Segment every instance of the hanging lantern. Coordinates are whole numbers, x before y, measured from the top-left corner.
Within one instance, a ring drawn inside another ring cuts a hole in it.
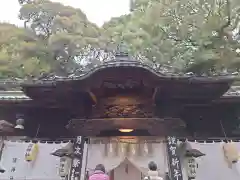
[[[25,130],[24,129],[24,125],[25,121],[22,116],[23,115],[17,115],[16,119],[17,117],[15,129]]]
[[[35,161],[38,153],[39,148],[37,143],[30,143],[27,148],[25,155],[25,160],[28,161]]]
[[[68,175],[70,167],[71,159],[66,157],[62,157],[60,158],[59,171],[59,176],[62,177],[66,177]]]
[[[180,144],[178,152],[182,158],[181,160],[182,160],[186,163],[185,165],[187,173],[188,179],[195,179],[196,177],[196,171],[198,167],[198,165],[196,161],[196,158],[203,156],[205,156],[205,154],[201,152],[201,151],[197,149],[193,149],[191,145],[188,141],[184,142],[183,142]]]
[[[187,157],[186,160],[187,163],[186,168],[188,179],[195,179],[196,177],[196,170],[198,167],[198,165],[194,157]]]
[[[225,159],[227,162],[230,168],[232,165],[233,164],[237,163],[239,158],[239,154],[236,145],[235,147],[235,143],[231,142],[226,142],[228,143],[224,143],[223,148],[224,155]]]

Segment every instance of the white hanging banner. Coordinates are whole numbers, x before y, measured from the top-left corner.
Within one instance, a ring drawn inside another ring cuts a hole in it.
[[[180,160],[177,153],[177,139],[176,137],[168,136],[167,139],[167,150],[169,162],[169,169],[172,180],[183,180],[181,164],[180,165]]]
[[[70,173],[70,180],[80,180],[81,174],[82,165],[83,155],[84,146],[85,138],[81,136],[78,136],[75,141],[73,147],[74,150],[73,155],[74,157],[72,161],[72,165]]]

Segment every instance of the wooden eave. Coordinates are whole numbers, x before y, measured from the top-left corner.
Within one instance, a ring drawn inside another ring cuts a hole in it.
[[[32,99],[27,96],[21,91],[0,91],[0,101],[3,100],[18,101],[25,101],[30,100]]]
[[[170,97],[181,98],[197,98],[195,99],[204,98],[215,99],[223,95],[229,88],[234,81],[234,77],[198,77],[167,75],[160,74],[155,72],[151,69],[147,68],[143,66],[138,66],[130,65],[128,66],[104,66],[90,72],[85,75],[79,77],[69,78],[58,78],[54,80],[38,81],[30,83],[23,83],[21,86],[26,95],[27,95],[34,99],[38,97],[41,99],[45,97],[49,97],[62,96],[62,94],[70,94],[74,92],[83,92],[93,88],[101,88],[103,81],[113,81],[117,82],[120,81],[123,83],[128,79],[132,79],[136,81],[141,82],[144,86],[154,88],[159,88],[160,92],[164,91],[168,93]]]
[[[0,91],[0,106],[14,105],[18,105],[22,106],[23,105],[32,104],[32,99],[27,96],[21,91]]]
[[[165,119],[157,118],[111,118],[107,119],[72,119],[69,123],[67,127],[74,135],[79,135],[94,136],[98,135],[101,131],[113,130],[113,129],[117,130],[122,128],[125,129],[133,129],[135,130],[146,129],[153,135],[163,136],[167,134],[180,134],[187,131],[185,130],[186,126],[185,124],[181,119],[175,118],[163,118]]]
[[[60,105],[59,104],[49,103],[48,104],[46,103],[35,101],[29,97],[25,95],[23,91],[0,91],[0,106],[18,107],[43,107],[47,106],[50,108],[55,108],[57,107],[62,108],[58,106]]]
[[[173,99],[208,99],[208,101],[219,98],[228,90],[236,78],[232,76],[195,77],[195,76],[176,74],[157,69],[150,65],[133,59],[119,56],[114,61],[103,62],[102,64],[98,65],[93,68],[86,71],[77,76],[65,77],[56,77],[58,76],[36,79],[29,81],[13,82],[14,86],[19,85],[22,89],[26,96],[32,99],[40,101],[52,101],[57,99],[64,102],[65,101],[64,97],[69,96],[73,96],[77,94],[83,98],[85,98],[83,94],[94,88],[101,88],[103,81],[112,81],[124,83],[129,79],[142,83],[144,87],[157,88],[155,97],[170,97]],[[4,84],[11,85],[10,82],[5,81]],[[92,98],[93,102],[94,98]]]
[[[240,86],[231,86],[228,91],[219,98],[214,100],[213,103],[221,104],[224,103],[240,103]]]

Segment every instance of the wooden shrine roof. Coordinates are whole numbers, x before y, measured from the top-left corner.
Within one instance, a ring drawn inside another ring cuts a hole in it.
[[[209,77],[205,76],[197,76],[191,73],[177,73],[173,69],[150,61],[143,57],[137,56],[131,56],[127,53],[120,51],[115,53],[105,54],[101,57],[98,55],[93,58],[97,59],[98,57],[97,63],[93,60],[83,67],[66,76],[46,75],[41,77],[29,79],[9,81],[10,80],[2,81],[0,83],[0,88],[7,87],[21,87],[25,95],[32,99],[61,99],[63,102],[62,97],[66,95],[71,96],[75,93],[80,93],[88,91],[92,89],[98,89],[102,87],[104,83],[109,83],[114,86],[128,88],[134,86],[138,88],[147,87],[153,88],[160,87],[161,93],[167,93],[169,97],[192,98],[202,98],[215,99],[221,97],[230,87],[236,78],[235,76],[225,76],[227,75]],[[11,99],[11,96],[4,96],[1,100]],[[15,96],[19,99],[26,96]],[[91,61],[92,56],[88,57]],[[1,99],[1,93],[0,95],[0,101]]]
[[[91,77],[95,75],[100,76],[105,72],[110,71],[110,77],[115,70],[121,70],[130,69],[131,71],[130,77],[137,76],[142,73],[148,74],[150,78],[154,78],[155,82],[162,81],[176,82],[199,83],[207,83],[211,84],[220,83],[232,83],[237,77],[232,75],[223,75],[205,76],[207,75],[198,76],[192,73],[186,73],[180,72],[169,66],[163,65],[156,62],[153,62],[142,56],[131,56],[127,53],[121,51],[119,52],[110,52],[106,53],[104,52],[94,53],[97,55],[93,58],[91,53],[89,56],[91,57],[85,57],[85,59],[89,59],[89,62],[85,65],[79,65],[79,68],[73,72],[72,72],[67,75],[45,74],[39,77],[33,78],[20,79],[8,80],[0,80],[0,88],[5,86],[14,87],[28,87],[35,86],[33,87],[49,86],[53,85],[54,86],[58,83],[65,83],[74,81],[78,81],[78,82],[90,80]],[[120,77],[125,74],[116,74]]]
[[[0,91],[0,101],[4,100],[15,101],[20,101],[31,100],[31,98],[29,98],[29,97],[25,95],[23,91]]]

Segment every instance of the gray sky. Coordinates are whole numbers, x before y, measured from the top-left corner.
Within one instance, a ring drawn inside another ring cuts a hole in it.
[[[126,14],[129,12],[129,0],[53,0],[51,1],[59,2],[63,3],[63,4],[72,6],[76,8],[80,8],[87,16],[89,20],[99,25],[100,26],[106,21],[107,21],[112,17],[116,17],[121,15]],[[18,13],[19,9],[18,0],[1,0],[5,3],[1,3],[0,8],[0,21],[3,22],[7,22],[20,25],[22,24],[18,19]]]

